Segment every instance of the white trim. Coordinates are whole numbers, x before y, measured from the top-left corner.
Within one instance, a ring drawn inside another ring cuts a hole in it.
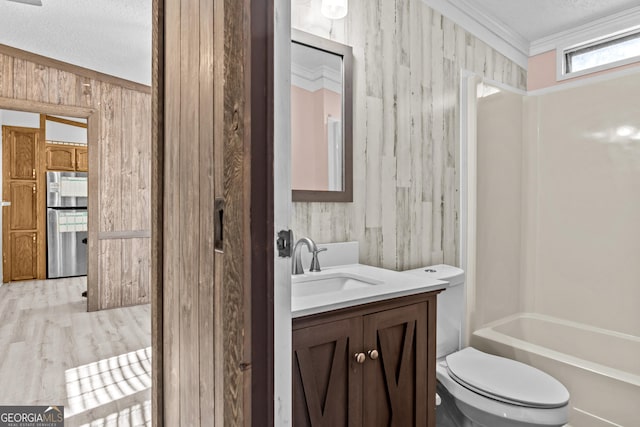
[[[275,426],[292,426],[292,370],[291,289],[291,258],[279,258],[276,246],[276,234],[278,230],[289,229],[292,216],[291,181],[291,127],[290,123],[291,99],[291,0],[275,0],[272,20],[273,30],[273,94],[273,133],[274,137],[273,156],[273,230],[273,276],[274,280],[273,301],[273,343],[274,347],[273,376],[274,398],[273,405]]]
[[[526,70],[528,66],[528,59],[530,47],[527,40],[504,23],[490,16],[484,9],[478,8],[476,4],[468,0],[421,0],[426,4],[451,20],[473,35],[486,43],[494,49],[519,65]]]
[[[585,86],[622,77],[636,74],[640,74],[640,67],[635,67],[616,71],[614,71],[603,74],[577,80],[531,91],[527,91],[527,96],[537,96]]]
[[[532,56],[551,51],[558,48],[566,49],[570,46],[591,41],[601,37],[634,27],[637,27],[640,20],[640,6],[638,6],[588,23],[571,29],[559,32],[532,42],[528,54]]]

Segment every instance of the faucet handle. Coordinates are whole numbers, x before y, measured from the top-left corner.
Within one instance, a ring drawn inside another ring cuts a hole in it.
[[[318,258],[318,253],[321,252],[327,251],[327,248],[323,248],[319,249],[316,248],[316,249],[312,251],[312,259],[310,269],[311,272],[320,272],[321,270]]]

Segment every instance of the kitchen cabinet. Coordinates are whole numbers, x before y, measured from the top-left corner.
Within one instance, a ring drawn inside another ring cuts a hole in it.
[[[292,340],[293,348],[293,426],[328,426],[332,427],[389,426],[396,427],[419,426],[435,427],[435,353],[436,291],[362,305],[294,319]]]
[[[12,180],[36,180],[37,156],[37,148],[40,134],[38,129],[32,128],[8,127],[3,127],[4,140],[9,149],[8,154],[11,160],[9,164],[9,174],[8,178]]]
[[[41,155],[38,151],[42,140],[40,129],[2,126],[3,141],[2,148],[3,157],[2,161],[3,171],[3,200],[9,203],[2,208],[3,219],[2,223],[3,231],[3,281],[8,282],[16,280],[29,280],[42,277],[38,277],[38,269],[45,257],[38,257],[38,244],[42,245],[42,231],[44,227],[44,216],[38,211],[39,199],[38,191],[42,183],[37,172],[41,159]]]
[[[9,199],[11,203],[9,210],[10,215],[8,219],[9,227],[9,231],[15,231],[36,230],[38,225],[37,222],[37,183],[34,181],[13,181],[9,183]]]
[[[46,149],[46,160],[47,170],[54,171],[79,171],[86,172],[88,169],[88,165],[87,148],[70,145],[47,144]]]
[[[47,170],[66,171],[75,171],[75,148],[67,146],[51,146],[49,144],[46,148]]]
[[[25,280],[31,280],[36,278],[37,274],[37,232],[16,232],[11,234],[10,238],[12,255],[9,274],[12,281]]]
[[[76,169],[77,171],[86,172],[88,171],[88,149],[86,148],[76,148],[75,152],[76,158]]]

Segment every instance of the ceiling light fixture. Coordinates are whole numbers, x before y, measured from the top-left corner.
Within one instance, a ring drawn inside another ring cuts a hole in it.
[[[6,0],[9,1],[30,5],[37,6],[42,6],[42,1],[40,0]]]
[[[347,15],[348,11],[348,0],[322,0],[321,13],[326,17],[330,19],[342,19]]]

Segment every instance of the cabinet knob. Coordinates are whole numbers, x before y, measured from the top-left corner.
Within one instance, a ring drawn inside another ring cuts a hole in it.
[[[366,359],[366,355],[363,353],[356,353],[354,356],[355,361],[360,364],[362,364],[364,363]]]
[[[376,360],[379,356],[379,352],[375,349],[373,349],[368,351],[368,356],[371,358],[369,359]]]

